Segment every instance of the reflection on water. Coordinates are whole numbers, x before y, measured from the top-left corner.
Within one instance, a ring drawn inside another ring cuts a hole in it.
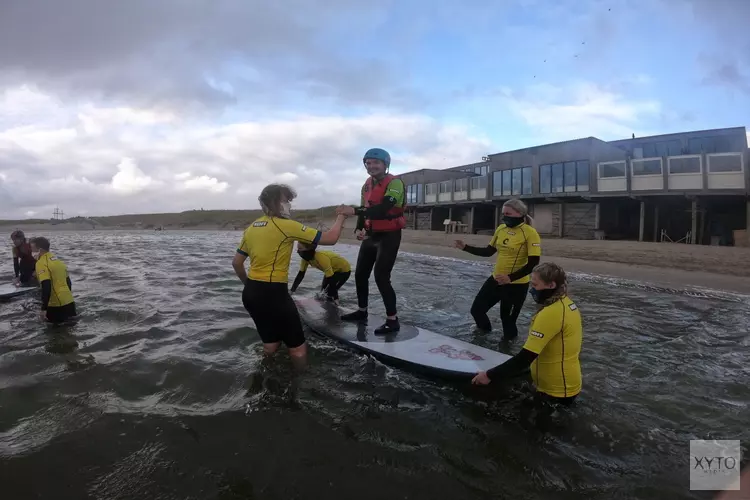
[[[14,498],[175,498],[593,498],[710,498],[702,492],[689,492],[687,461],[690,438],[750,439],[747,428],[748,376],[748,298],[705,291],[686,292],[583,275],[571,276],[571,292],[583,312],[585,331],[583,357],[584,391],[577,407],[556,416],[546,433],[536,426],[527,383],[517,382],[489,390],[447,384],[397,370],[324,339],[312,338],[310,366],[306,374],[295,376],[285,356],[263,363],[261,344],[240,301],[241,286],[230,266],[239,232],[166,232],[50,233],[53,248],[69,265],[80,317],[76,324],[56,328],[39,323],[34,296],[0,303],[0,486]],[[491,264],[404,254],[394,273],[402,321],[497,349],[501,334],[475,335],[468,310]],[[352,280],[342,288],[342,306],[356,305]],[[339,244],[335,249],[355,264],[357,247]],[[313,272],[301,286],[302,292],[316,289],[320,278]],[[529,299],[518,322],[525,329],[533,310]],[[372,282],[372,315],[384,313]],[[2,262],[0,274],[10,276],[10,262]],[[504,349],[516,352],[522,339]],[[490,317],[499,326],[497,310]]]

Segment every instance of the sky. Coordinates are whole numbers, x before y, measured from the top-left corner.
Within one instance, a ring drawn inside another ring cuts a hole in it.
[[[393,174],[423,168],[445,168],[476,162],[487,154],[587,136],[608,140],[693,130],[750,125],[750,2],[743,0],[529,0],[486,1],[368,0],[286,0],[282,2],[247,0],[85,0],[4,0],[0,8],[0,219],[48,218],[58,206],[67,217],[178,211],[196,209],[257,209],[260,190],[269,183],[286,182],[297,190],[292,209],[356,202],[366,176],[361,155],[372,146],[391,152]]]

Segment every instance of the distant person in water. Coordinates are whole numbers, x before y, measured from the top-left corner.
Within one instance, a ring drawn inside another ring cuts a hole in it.
[[[306,343],[299,313],[288,289],[288,275],[294,241],[310,245],[334,245],[340,236],[345,216],[339,215],[331,230],[323,232],[291,219],[291,203],[297,194],[291,187],[280,184],[272,184],[265,187],[258,198],[264,215],[253,222],[244,232],[232,263],[235,272],[244,285],[241,301],[253,320],[264,347],[264,355],[273,355],[283,342],[288,348],[293,361],[300,366],[305,363],[307,352]],[[250,261],[249,270],[245,272],[244,263],[249,257]]]
[[[77,316],[74,298],[72,292],[72,284],[65,263],[53,254],[50,250],[50,243],[48,239],[43,237],[35,237],[30,240],[32,253],[36,259],[36,275],[42,289],[42,301],[40,315],[42,320],[57,324],[62,323]]]
[[[473,384],[485,385],[500,379],[517,375],[530,367],[531,378],[536,388],[537,398],[546,403],[569,406],[575,400],[582,388],[582,378],[579,357],[581,351],[583,330],[581,313],[576,304],[568,295],[566,274],[560,266],[551,262],[546,262],[535,267],[532,273],[530,293],[539,307],[533,317],[526,342],[520,352],[507,361],[495,367],[477,374],[472,380]]]
[[[31,247],[22,231],[16,230],[11,234],[11,238],[13,245],[12,254],[13,258],[14,276],[14,284],[17,286],[26,286],[35,285],[34,276],[36,261],[32,254]]]
[[[491,331],[492,327],[487,312],[499,302],[500,306],[500,316],[503,329],[503,340],[513,340],[518,334],[516,322],[527,295],[531,270],[539,263],[541,254],[541,240],[539,234],[532,226],[533,221],[528,215],[527,207],[521,200],[513,199],[503,203],[503,222],[498,227],[486,248],[467,245],[462,240],[456,240],[455,247],[477,256],[489,257],[498,254],[492,275],[486,280],[475,298],[471,307],[471,313],[479,330]]]
[[[294,293],[304,278],[307,268],[311,266],[323,272],[324,276],[321,286],[321,292],[325,292],[328,300],[338,304],[339,298],[338,291],[347,281],[351,274],[351,267],[349,262],[344,258],[332,251],[322,250],[318,250],[315,245],[298,242],[297,247],[297,252],[301,259],[299,271],[292,285],[291,292]]]
[[[403,229],[407,224],[404,216],[405,200],[405,187],[403,181],[388,172],[391,160],[389,153],[381,148],[374,148],[367,151],[362,159],[369,176],[362,188],[361,207],[342,206],[337,209],[338,213],[358,216],[356,230],[357,237],[361,242],[355,272],[355,281],[359,309],[341,316],[341,320],[366,322],[368,317],[369,280],[374,268],[375,281],[385,306],[386,318],[385,323],[374,329],[373,333],[379,335],[395,333],[401,329],[397,314],[397,303],[396,294],[391,283],[391,273],[397,259]]]

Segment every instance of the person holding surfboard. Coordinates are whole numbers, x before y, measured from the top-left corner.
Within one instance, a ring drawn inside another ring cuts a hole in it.
[[[28,286],[33,284],[36,261],[32,254],[31,246],[27,241],[24,233],[20,230],[16,230],[11,234],[11,238],[13,245],[12,253],[14,270],[14,278],[13,283],[17,286]]]
[[[346,282],[349,278],[351,273],[351,268],[350,264],[346,259],[331,251],[317,250],[315,245],[298,242],[297,247],[297,252],[301,259],[300,268],[291,288],[291,293],[295,292],[297,288],[304,278],[307,268],[311,266],[323,272],[324,276],[321,286],[321,291],[326,293],[327,299],[338,304],[339,297],[337,292]]]
[[[35,237],[30,240],[30,247],[36,261],[35,265],[37,278],[41,286],[42,296],[40,319],[55,324],[63,323],[77,316],[76,307],[72,291],[72,284],[65,263],[50,251],[50,243],[48,239],[43,237]]]
[[[242,302],[255,324],[264,346],[264,355],[273,355],[283,342],[287,347],[294,362],[301,366],[306,360],[307,348],[300,317],[295,304],[288,291],[288,273],[294,241],[315,245],[333,245],[338,241],[346,215],[340,214],[332,228],[324,232],[291,219],[291,203],[297,194],[291,187],[281,184],[270,184],[263,189],[258,198],[264,215],[254,221],[244,232],[232,263],[235,273],[244,284]],[[249,257],[250,263],[249,270],[245,271],[244,263]]]
[[[379,148],[371,148],[364,154],[363,162],[370,176],[363,185],[361,197],[361,206],[356,208],[342,205],[337,209],[337,213],[358,216],[355,232],[361,242],[355,272],[355,280],[359,310],[340,316],[343,321],[368,321],[369,280],[374,268],[375,281],[384,303],[387,317],[385,323],[374,330],[375,335],[382,335],[399,332],[400,328],[396,305],[396,295],[391,283],[391,273],[397,257],[401,241],[402,229],[407,225],[404,214],[405,204],[405,187],[403,181],[388,173],[391,160],[389,152]]]
[[[538,309],[532,319],[527,339],[521,351],[510,359],[499,365],[486,371],[479,372],[472,380],[472,384],[485,385],[505,377],[514,376],[529,367],[532,379],[536,388],[537,396],[541,401],[553,404],[571,405],[582,389],[582,378],[579,357],[581,351],[583,330],[581,313],[576,304],[568,295],[566,273],[560,266],[551,262],[546,262],[535,267],[532,272],[530,293],[538,305]]]
[[[486,248],[467,245],[461,240],[455,240],[455,247],[474,255],[488,257],[498,254],[492,275],[485,281],[474,300],[470,310],[478,329],[482,331],[491,331],[492,327],[487,312],[499,302],[500,306],[500,314],[503,330],[503,340],[513,340],[518,334],[516,322],[527,295],[531,270],[539,263],[541,254],[541,240],[539,234],[532,226],[533,221],[529,215],[527,207],[521,200],[512,199],[505,202],[502,209],[503,223],[498,227]]]

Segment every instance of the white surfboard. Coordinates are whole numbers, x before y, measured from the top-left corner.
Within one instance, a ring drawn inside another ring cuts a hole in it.
[[[38,289],[37,286],[16,287],[13,283],[7,283],[5,284],[0,284],[0,299],[6,299],[25,294]]]
[[[372,332],[378,325],[344,321],[340,319],[341,315],[350,312],[339,307],[334,304],[307,297],[295,297],[294,299],[303,322],[317,333],[342,342],[359,350],[396,364],[405,364],[417,369],[433,374],[454,377],[473,377],[477,372],[487,370],[508,360],[510,356],[421,328],[401,323],[401,330],[394,334],[376,335]]]

